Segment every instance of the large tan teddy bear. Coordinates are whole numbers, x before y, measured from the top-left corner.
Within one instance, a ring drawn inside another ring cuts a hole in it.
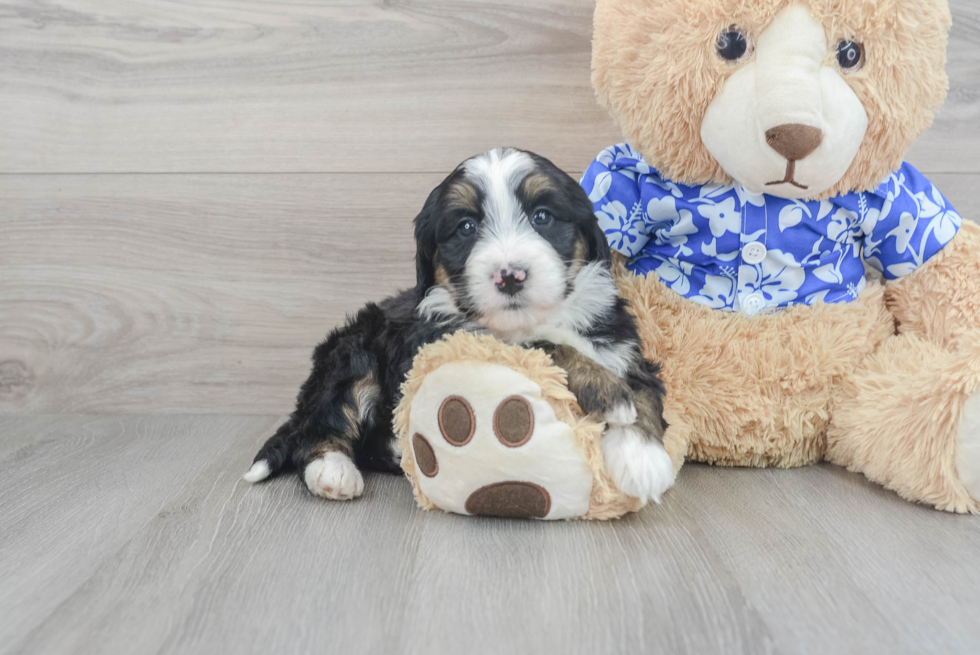
[[[599,98],[621,126],[628,142],[603,151],[582,179],[613,249],[622,254],[618,280],[637,317],[647,357],[662,363],[667,392],[665,445],[677,469],[687,459],[723,465],[792,467],[827,460],[861,473],[905,498],[957,513],[980,510],[980,227],[962,220],[937,189],[902,158],[911,144],[929,125],[946,94],[945,56],[950,16],[946,0],[597,0],[592,77]]]

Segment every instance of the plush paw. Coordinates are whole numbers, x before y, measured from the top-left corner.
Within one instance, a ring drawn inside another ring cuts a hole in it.
[[[304,481],[312,494],[326,498],[337,500],[349,500],[362,494],[364,486],[363,477],[352,461],[345,454],[338,452],[328,452],[322,457],[312,461],[307,466],[304,472]]]
[[[602,439],[602,451],[607,470],[613,481],[622,492],[639,499],[645,504],[650,500],[659,503],[663,493],[674,484],[674,471],[672,461],[659,440],[645,438],[635,427],[628,425],[610,425]]]
[[[959,448],[959,453],[957,461],[957,470],[967,491],[974,500],[980,501],[980,393],[976,393],[967,399],[958,432]]]
[[[593,481],[592,473],[577,444],[572,427],[558,419],[536,383],[509,368],[500,365],[453,362],[430,373],[413,398],[408,446],[414,455],[419,487],[431,503],[450,512],[518,518],[560,519],[583,516],[589,509]]]

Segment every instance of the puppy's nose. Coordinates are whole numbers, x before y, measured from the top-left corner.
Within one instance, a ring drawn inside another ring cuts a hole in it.
[[[822,142],[823,134],[820,129],[802,124],[784,124],[766,131],[766,140],[769,146],[788,160],[793,161],[802,160],[819,147]]]
[[[515,295],[521,290],[527,277],[527,273],[525,269],[518,267],[501,268],[495,272],[494,279],[497,289],[502,292],[508,295]]]

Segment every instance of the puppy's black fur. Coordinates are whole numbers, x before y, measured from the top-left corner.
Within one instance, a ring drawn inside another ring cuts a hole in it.
[[[344,453],[360,468],[392,472],[400,470],[391,426],[393,411],[400,398],[400,388],[419,348],[459,329],[481,330],[479,312],[466,291],[467,263],[478,240],[460,229],[463,220],[484,224],[486,190],[467,176],[462,164],[431,192],[415,221],[417,285],[377,304],[369,303],[314,350],[312,372],[300,390],[293,414],[263,446],[253,461],[266,461],[269,477],[293,468],[302,476],[308,464],[330,452]],[[617,375],[570,347],[531,339],[524,345],[544,348],[569,374],[569,385],[587,413],[606,414],[618,403],[636,403],[639,425],[649,435],[658,439],[665,428],[661,415],[663,388],[656,365],[641,358],[636,327],[624,300],[619,298],[578,333],[598,349],[624,348],[632,353],[626,375]],[[591,263],[608,270],[612,257],[586,194],[576,182],[545,159],[526,152],[533,161],[532,173],[526,174],[514,193],[526,219],[545,208],[555,219],[533,228],[557,252],[567,270],[566,297],[579,270]],[[418,305],[434,287],[449,289],[455,302],[453,310],[420,313]]]
[[[391,450],[393,410],[399,399],[399,388],[406,376],[418,349],[454,330],[452,324],[418,320],[415,314],[416,292],[408,289],[378,304],[369,303],[343,326],[332,331],[326,340],[314,350],[312,372],[300,390],[294,412],[257,454],[255,461],[266,460],[273,475],[284,469],[294,468],[302,472],[310,462],[331,450],[342,452],[355,461],[359,468],[393,472],[399,470],[399,460]]]

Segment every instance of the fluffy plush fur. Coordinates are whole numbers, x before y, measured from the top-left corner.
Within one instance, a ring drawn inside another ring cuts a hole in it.
[[[671,291],[655,275],[636,277],[619,264],[616,277],[637,318],[646,356],[661,362],[667,387],[665,444],[677,468],[687,459],[724,465],[795,466],[827,459],[864,474],[908,499],[954,512],[978,512],[980,502],[980,228],[966,223],[940,254],[895,283],[872,280],[856,301],[846,304],[797,307],[753,317],[703,308]],[[900,165],[904,153],[931,121],[946,94],[945,55],[950,16],[945,0],[757,0],[598,0],[595,18],[593,80],[599,97],[621,125],[630,144],[667,178],[689,184],[741,182],[716,156],[711,111],[728,101],[718,99],[742,84],[736,78],[767,70],[752,46],[769,47],[774,21],[789,21],[822,55],[822,61],[800,60],[830,88],[859,99],[867,124],[858,148],[838,181],[808,193],[781,188],[774,195],[820,199],[851,191],[873,189]],[[837,61],[838,47],[847,42],[859,43],[864,59],[861,70],[848,70]],[[720,57],[719,37],[733,32],[745,37],[748,47],[729,48],[736,60]],[[783,146],[760,119],[755,140],[777,152]],[[815,108],[801,107],[814,120],[832,120]],[[766,80],[761,80],[759,103],[768,102]],[[795,102],[788,76],[787,95],[773,102]],[[822,29],[826,47],[812,38]],[[800,43],[783,43],[786,53]]]
[[[391,432],[392,412],[402,394],[400,388],[419,348],[457,330],[484,332],[507,342],[544,349],[566,372],[568,384],[584,411],[608,423],[608,438],[602,442],[618,487],[643,501],[657,498],[674,480],[661,440],[663,388],[658,367],[642,359],[635,324],[616,288],[610,269],[610,251],[582,188],[550,162],[534,154],[511,149],[497,149],[465,161],[431,193],[416,220],[417,276],[415,289],[364,308],[314,350],[312,373],[301,389],[293,415],[263,446],[244,479],[256,482],[295,468],[313,494],[344,501],[362,494],[364,482],[357,467],[391,471],[398,470],[401,453]]]
[[[825,436],[840,383],[895,332],[894,320],[885,307],[883,288],[876,282],[854,303],[789,308],[776,314],[747,317],[697,306],[657,281],[632,275],[621,266],[617,268],[621,292],[634,309],[644,346],[644,356],[663,362],[663,375],[671,392],[666,398],[664,409],[668,427],[663,441],[677,468],[687,458],[720,465],[799,466],[821,460],[825,452]]]

